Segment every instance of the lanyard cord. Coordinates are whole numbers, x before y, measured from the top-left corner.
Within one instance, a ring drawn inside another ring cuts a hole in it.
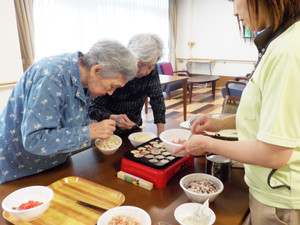
[[[278,169],[272,169],[268,176],[268,181],[267,179],[268,184],[272,189],[276,189],[285,187],[289,189],[290,191],[291,189],[292,188],[288,185],[283,185],[271,186],[270,182],[271,178],[273,175],[277,170]]]

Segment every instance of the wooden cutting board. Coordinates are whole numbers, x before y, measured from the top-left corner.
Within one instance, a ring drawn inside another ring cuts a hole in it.
[[[99,218],[104,212],[94,210],[77,204],[76,201],[78,200],[90,203],[108,210],[114,207],[122,205],[125,201],[125,197],[123,193],[117,191],[79,177],[67,177],[59,180],[48,186],[54,191],[54,196],[48,209],[39,219],[32,221],[19,221],[4,210],[3,217],[10,222],[14,224],[23,225],[59,225],[70,224],[75,225],[92,224],[96,224]]]

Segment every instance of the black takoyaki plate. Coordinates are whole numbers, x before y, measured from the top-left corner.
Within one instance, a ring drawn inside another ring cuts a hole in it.
[[[124,157],[132,161],[157,169],[163,169],[167,167],[182,157],[177,157],[168,152],[165,148],[162,141],[161,141],[159,137],[155,138],[150,140],[140,145],[135,147],[128,151],[124,153]]]

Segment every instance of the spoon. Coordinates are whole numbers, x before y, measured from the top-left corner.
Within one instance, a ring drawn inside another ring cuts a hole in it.
[[[208,199],[207,199],[204,204],[195,210],[192,216],[192,220],[196,223],[199,224],[207,219],[208,219],[209,214],[208,216],[206,212],[206,211],[209,207],[209,204]],[[204,212],[202,211],[203,209],[204,211]]]

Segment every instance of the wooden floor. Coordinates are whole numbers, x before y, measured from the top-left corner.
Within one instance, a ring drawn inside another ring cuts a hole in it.
[[[187,120],[195,116],[200,114],[217,113],[221,113],[222,109],[223,98],[221,92],[221,87],[216,87],[216,91],[215,100],[213,100],[211,92],[211,87],[199,86],[193,88],[192,102],[187,104]],[[179,125],[183,120],[183,104],[182,89],[178,89],[178,90],[171,92],[172,100],[165,100],[166,108],[166,126],[170,122],[175,122]],[[148,103],[148,115],[144,111],[142,112],[144,125],[151,123],[153,123],[153,114],[150,106]]]

